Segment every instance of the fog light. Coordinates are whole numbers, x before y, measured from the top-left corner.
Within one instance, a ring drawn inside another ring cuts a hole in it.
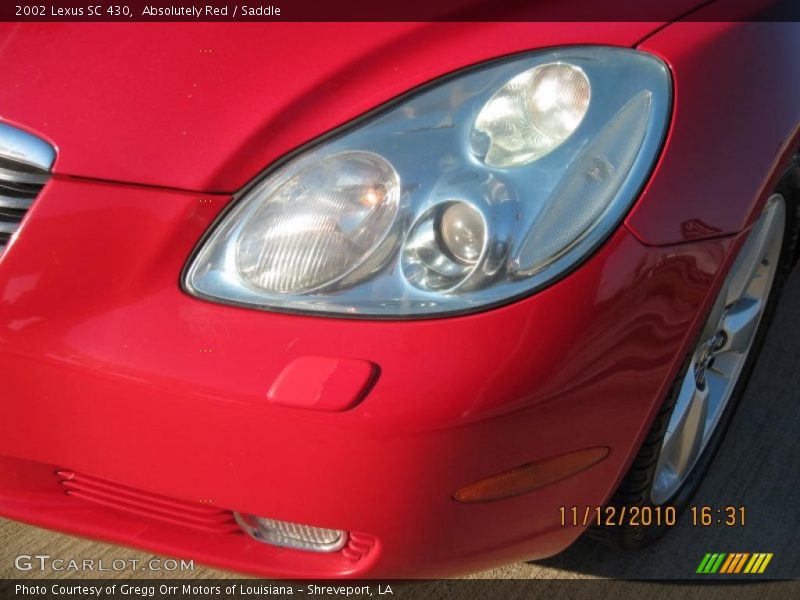
[[[344,531],[317,527],[263,517],[234,513],[235,519],[242,529],[252,537],[261,542],[277,546],[320,552],[334,552],[343,548],[347,542],[348,534]]]

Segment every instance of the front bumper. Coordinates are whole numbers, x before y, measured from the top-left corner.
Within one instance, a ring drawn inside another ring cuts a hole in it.
[[[15,519],[262,575],[286,577],[394,577],[450,575],[516,560],[546,557],[563,550],[583,529],[560,525],[558,506],[603,504],[624,474],[676,370],[732,242],[732,237],[662,248],[644,246],[623,226],[587,263],[550,288],[508,306],[473,315],[432,320],[385,322],[276,314],[218,305],[187,296],[180,288],[180,274],[188,255],[230,198],[56,177],[48,184],[0,262],[0,514]],[[55,471],[65,468],[180,501],[355,532],[359,551],[326,555],[266,546],[238,532],[210,533],[135,516],[65,495]],[[364,359],[377,365],[381,373],[367,397],[350,411],[326,412],[280,407],[267,401],[266,394],[288,362],[310,356]],[[591,469],[537,491],[505,500],[481,504],[460,504],[451,495],[464,485],[538,459],[597,445],[611,448],[609,456]]]

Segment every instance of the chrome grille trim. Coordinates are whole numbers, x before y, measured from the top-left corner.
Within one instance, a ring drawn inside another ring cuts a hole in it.
[[[34,197],[27,198],[25,197],[13,197],[0,195],[0,209],[5,208],[19,210],[27,210],[33,204]]]
[[[15,184],[22,183],[36,185],[43,185],[48,180],[49,176],[48,172],[36,173],[25,172],[23,169],[17,170],[1,167],[0,168],[0,181]]]
[[[28,210],[50,177],[50,169],[55,159],[55,149],[45,141],[31,134],[4,123],[0,123],[0,254],[14,235]]]

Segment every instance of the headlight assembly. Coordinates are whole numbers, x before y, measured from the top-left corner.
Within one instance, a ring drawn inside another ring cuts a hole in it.
[[[213,300],[275,310],[381,317],[428,316],[476,310],[527,294],[553,281],[587,257],[620,222],[646,180],[655,161],[668,124],[672,85],[666,65],[651,55],[619,48],[578,47],[533,53],[495,62],[449,77],[386,107],[332,138],[297,155],[248,189],[210,234],[186,270],[185,287],[193,294]]]

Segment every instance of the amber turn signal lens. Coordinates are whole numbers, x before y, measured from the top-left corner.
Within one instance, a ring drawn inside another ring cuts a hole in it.
[[[526,493],[565,479],[589,468],[603,460],[611,451],[606,447],[593,447],[529,463],[476,482],[460,489],[452,497],[459,502],[488,502],[507,498]]]

